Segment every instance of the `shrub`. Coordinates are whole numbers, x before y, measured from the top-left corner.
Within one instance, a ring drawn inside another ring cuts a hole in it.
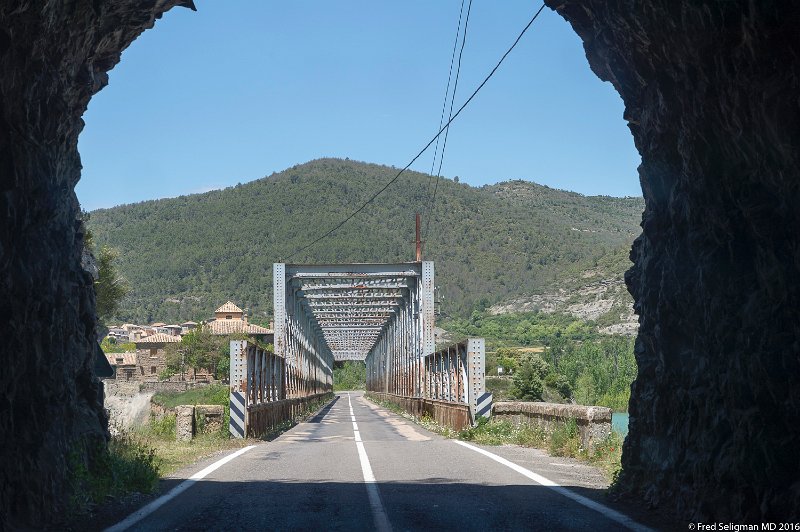
[[[530,354],[525,358],[514,376],[512,395],[516,398],[529,401],[536,400],[542,400],[543,384],[542,380],[548,372],[548,364],[537,354]]]
[[[68,458],[70,489],[69,511],[76,514],[85,513],[94,505],[103,502],[108,496],[117,496],[132,492],[149,493],[156,488],[159,478],[160,461],[157,457],[154,450],[135,437],[125,432],[121,432],[112,437],[107,446],[102,443],[93,443],[81,442],[73,449]]]
[[[546,386],[558,392],[565,399],[572,397],[572,389],[568,380],[565,376],[551,372],[547,374],[544,381]]]
[[[151,417],[148,428],[150,433],[155,435],[174,439],[176,436],[176,418],[175,414],[167,414],[160,418]]]
[[[582,447],[580,435],[576,420],[572,418],[565,423],[556,427],[551,434],[549,450],[551,455],[555,456],[576,457],[585,453]]]

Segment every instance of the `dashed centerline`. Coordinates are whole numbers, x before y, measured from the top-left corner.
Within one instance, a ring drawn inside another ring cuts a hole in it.
[[[376,529],[382,532],[390,532],[392,529],[382,504],[374,476],[355,418],[350,394],[348,392],[348,403],[354,431],[354,437],[365,483]]]

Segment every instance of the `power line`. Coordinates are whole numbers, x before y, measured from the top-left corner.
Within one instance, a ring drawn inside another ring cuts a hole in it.
[[[544,3],[522,30],[513,43],[503,55],[494,67],[468,98],[452,116],[448,121],[436,134],[411,160],[408,164],[404,167],[390,180],[380,189],[376,192],[359,207],[334,227],[308,244],[299,248],[285,258],[284,261],[287,261],[298,254],[308,249],[329,236],[340,228],[371,203],[400,177],[438,138],[447,127],[455,120],[495,73],[506,58],[516,46],[527,31],[543,10],[545,6]]]
[[[439,164],[435,181],[434,191],[429,206],[424,235],[425,239],[427,237],[435,203],[441,171],[449,133],[449,127],[447,127],[445,133],[442,148],[439,159]],[[456,73],[455,81],[450,103],[449,116],[450,118],[452,115],[453,106],[458,84],[463,53],[465,45],[472,2],[472,0],[470,0],[465,21],[464,28]]]
[[[455,37],[449,70],[446,91],[444,96],[440,118],[439,127],[441,129],[444,119],[445,111],[447,107],[447,98],[448,98],[451,81],[453,66],[455,62],[455,57],[461,30],[461,24],[465,0],[462,0],[458,19],[457,32]],[[438,152],[439,141],[439,137],[437,137],[434,154],[431,167],[428,188],[430,190]]]

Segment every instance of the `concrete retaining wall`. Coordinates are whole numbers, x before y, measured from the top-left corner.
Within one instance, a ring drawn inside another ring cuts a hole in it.
[[[608,437],[611,432],[611,421],[612,409],[604,407],[561,404],[538,402],[495,402],[492,409],[492,418],[501,420],[506,419],[516,424],[524,424],[536,425],[551,433],[557,426],[565,423],[570,419],[575,419],[580,433],[583,447],[591,451],[596,443]]]
[[[455,430],[461,430],[472,425],[469,406],[464,404],[439,400],[435,400],[419,398],[414,398],[391,394],[372,392],[365,392],[366,397],[376,400],[390,402],[399,406],[414,416],[419,418],[426,416],[436,421],[439,425],[447,426]]]

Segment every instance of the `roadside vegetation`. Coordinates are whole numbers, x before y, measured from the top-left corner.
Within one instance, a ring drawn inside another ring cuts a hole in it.
[[[231,439],[228,434],[229,412],[229,395],[228,386],[213,384],[212,385],[196,387],[182,392],[161,392],[154,395],[151,402],[168,411],[180,405],[221,405],[224,409],[222,424],[218,431],[204,432],[198,423],[198,432],[194,439],[188,442],[180,442],[175,440],[175,414],[167,413],[160,418],[152,415],[150,421],[136,432],[152,448],[161,461],[160,470],[162,476],[170,474],[184,466],[192,463],[198,459],[218,451],[242,446],[246,440]]]
[[[492,315],[485,311],[476,311],[467,319],[451,319],[441,325],[456,337],[484,337],[487,342],[486,374],[488,391],[498,394],[496,399],[560,402],[573,402],[579,404],[605,406],[617,411],[626,411],[630,395],[630,385],[637,375],[632,338],[600,334],[595,323],[566,315],[532,312]]]
[[[228,431],[229,411],[227,386],[221,385],[210,385],[173,393],[159,393],[153,396],[152,402],[167,410],[180,405],[222,405],[224,409],[223,423],[218,431],[203,432],[202,422],[198,419],[198,432],[192,440],[186,442],[176,441],[175,413],[167,413],[161,416],[152,416],[145,425],[130,430],[117,428],[107,446],[101,442],[96,442],[88,453],[83,452],[84,443],[77,446],[70,454],[68,464],[70,473],[71,495],[69,502],[69,515],[65,516],[67,520],[90,514],[99,506],[134,493],[149,494],[157,490],[160,479],[217,452],[244,447],[253,443],[252,439],[230,439]],[[271,440],[315,413],[325,404],[324,400],[311,405],[294,420],[287,421],[259,439]],[[88,455],[88,461],[80,458]]]
[[[89,513],[98,505],[109,499],[125,495],[132,492],[151,493],[157,487],[160,476],[161,460],[154,449],[136,435],[128,433],[118,433],[111,438],[107,446],[101,442],[90,443],[81,442],[69,452],[67,464],[70,487],[70,498],[68,502],[68,517]]]

